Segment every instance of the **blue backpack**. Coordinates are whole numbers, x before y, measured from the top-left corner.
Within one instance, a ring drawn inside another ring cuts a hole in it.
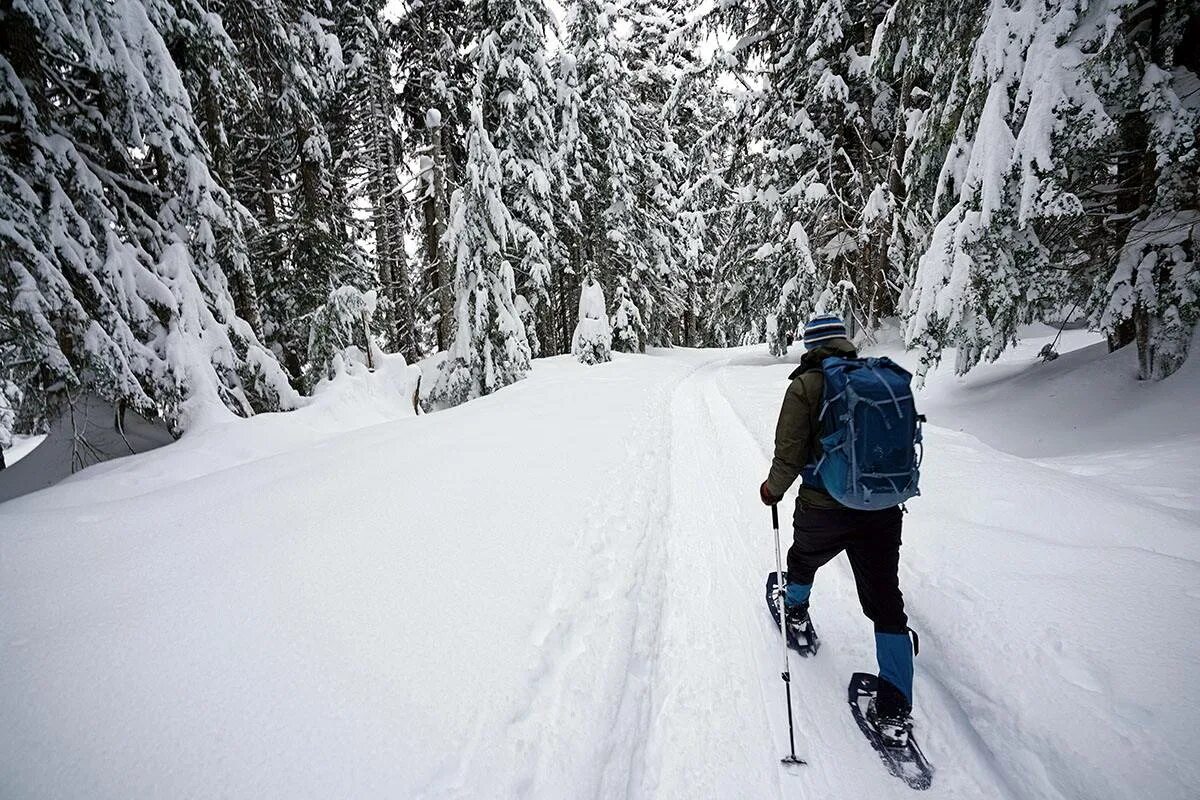
[[[805,483],[822,487],[841,504],[854,509],[871,510],[894,507],[919,494],[918,488],[923,416],[917,413],[911,386],[911,374],[886,357],[855,359],[828,357],[822,363],[824,390],[820,415],[823,455],[816,464],[807,466],[802,473]]]

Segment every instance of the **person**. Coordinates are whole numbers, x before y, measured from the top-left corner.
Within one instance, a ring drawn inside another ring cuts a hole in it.
[[[847,554],[864,614],[873,621],[879,670],[877,693],[868,710],[868,717],[888,746],[906,746],[911,724],[913,673],[913,649],[898,576],[903,511],[898,506],[876,510],[855,510],[839,504],[823,487],[816,469],[822,454],[820,417],[824,385],[821,363],[829,357],[857,358],[856,349],[848,339],[844,322],[835,315],[819,315],[803,328],[804,351],[799,367],[791,374],[776,426],[774,455],[767,480],[760,485],[760,498],[767,505],[776,505],[799,476],[801,480],[794,516],[794,540],[787,554],[787,582],[784,599],[786,624],[798,642],[811,641],[810,595],[817,570],[844,550]]]

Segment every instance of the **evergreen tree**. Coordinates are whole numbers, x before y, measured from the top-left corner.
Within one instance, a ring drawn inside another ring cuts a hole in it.
[[[449,252],[455,256],[456,334],[430,399],[437,405],[452,405],[501,388],[525,376],[530,366],[531,350],[517,307],[513,259],[526,266],[537,264],[543,252],[535,238],[550,186],[544,172],[548,141],[535,138],[550,117],[544,40],[547,11],[540,2],[515,1],[483,4],[478,10],[483,30],[477,52],[464,185],[453,194],[447,240]]]
[[[185,84],[163,35],[182,42],[190,31],[218,35],[194,6],[184,6],[182,15],[167,3],[124,0],[62,4],[53,1],[32,6],[7,4],[0,11],[0,113],[7,121],[0,153],[0,287],[0,370],[4,395],[21,403],[12,423],[20,431],[43,430],[53,410],[45,406],[50,387],[87,388],[178,426],[186,424],[186,402],[219,401],[240,414],[294,406],[298,401],[270,352],[263,348],[250,324],[238,315],[217,251],[241,248],[239,210],[213,176]]]
[[[942,161],[931,205],[937,222],[916,265],[908,308],[907,340],[932,364],[945,346],[957,347],[956,370],[963,372],[982,359],[993,359],[1016,339],[1019,325],[1059,310],[1122,294],[1123,279],[1109,280],[1104,265],[1114,263],[1124,233],[1147,215],[1174,214],[1180,207],[1178,196],[1153,213],[1125,183],[1141,186],[1143,177],[1130,174],[1128,152],[1148,152],[1149,137],[1130,143],[1139,107],[1152,107],[1137,96],[1145,84],[1122,36],[1122,16],[1131,10],[1117,2],[1106,16],[1090,6],[1087,15],[1076,4],[1029,4],[1014,11],[996,3],[989,8],[957,85],[946,96],[957,115],[955,131]],[[1137,302],[1126,308],[1118,299],[1108,323],[1116,327],[1123,317],[1137,318]],[[1119,260],[1118,273],[1140,259]]]
[[[646,331],[637,305],[630,299],[626,281],[621,278],[614,301],[614,313],[611,320],[611,338],[613,348],[619,351],[630,353],[644,352]]]
[[[870,77],[870,46],[888,4],[841,1],[818,3],[795,1],[720,8],[717,15],[743,33],[729,55],[740,64],[762,66],[760,86],[750,85],[739,113],[750,129],[735,146],[746,149],[737,175],[741,182],[737,246],[726,253],[725,271],[743,275],[731,283],[739,294],[724,301],[767,315],[773,353],[783,353],[825,285],[848,282],[856,287],[845,313],[850,325],[874,326],[895,308],[896,293],[888,281],[887,226],[881,211],[890,205],[886,156],[893,131],[886,100]]]
[[[669,345],[676,340],[692,347],[697,343],[696,308],[695,245],[693,237],[704,233],[693,226],[697,218],[688,216],[682,189],[692,172],[685,151],[689,125],[695,123],[695,51],[696,38],[690,27],[685,10],[657,0],[632,0],[624,11],[630,30],[622,58],[631,74],[633,145],[630,159],[634,190],[635,251],[627,282],[648,317],[646,334],[655,345]],[[714,87],[706,81],[701,90],[712,96]]]
[[[452,186],[460,181],[466,158],[467,131],[473,67],[466,53],[473,49],[479,17],[469,17],[466,0],[425,0],[400,4],[394,39],[399,56],[396,71],[403,124],[399,127],[404,151],[419,156],[417,191],[412,207],[416,212],[420,238],[421,286],[425,287],[429,305],[417,304],[434,325],[434,338],[438,351],[449,347],[453,337],[454,259],[446,257],[444,245]]]
[[[484,4],[484,23],[498,25],[496,43],[499,56],[492,88],[492,140],[500,157],[503,202],[512,214],[511,242],[507,248],[523,294],[533,304],[547,305],[552,284],[552,265],[558,240],[557,217],[566,199],[567,179],[557,148],[555,124],[557,87],[547,52],[545,34],[551,18],[543,1]]]
[[[397,26],[384,14],[384,0],[349,4],[338,7],[335,28],[342,47],[344,65],[331,106],[331,132],[333,224],[348,232],[350,243],[368,243],[367,252],[357,254],[374,268],[370,281],[381,290],[378,319],[386,346],[413,361],[421,356],[423,345],[405,243],[409,208],[401,181],[401,138],[398,131],[399,98],[392,81],[396,60],[392,48]]]
[[[1139,377],[1157,379],[1168,376],[1183,364],[1200,317],[1200,144],[1197,140],[1200,130],[1200,54],[1194,44],[1200,33],[1200,9],[1189,3],[1151,2],[1134,8],[1115,40],[1120,53],[1112,75],[1126,88],[1124,117],[1117,122],[1122,157],[1115,160],[1119,200],[1106,222],[1118,230],[1128,227],[1113,260],[1117,266],[1093,299],[1094,317],[1116,345],[1131,337],[1138,348]]]
[[[250,211],[256,223],[249,241],[264,335],[299,386],[305,382],[307,342],[311,314],[323,306],[331,290],[344,284],[367,288],[376,282],[367,258],[355,240],[349,192],[344,173],[352,119],[347,116],[345,87],[349,72],[328,0],[218,0],[214,8],[232,41],[241,73],[237,80],[221,78],[228,91],[220,96],[215,113],[204,116],[208,139],[220,137],[228,144],[221,154],[221,167],[235,200]],[[209,68],[201,62],[196,70]]]
[[[573,215],[564,232],[569,268],[577,274],[587,273],[603,284],[615,285],[617,277],[627,277],[636,285],[646,265],[645,245],[638,222],[639,209],[635,151],[638,147],[632,76],[626,66],[628,55],[627,44],[614,33],[614,9],[595,0],[584,0],[575,7],[568,23],[567,48],[570,67],[565,73],[568,109],[561,128],[563,161],[568,165]]]

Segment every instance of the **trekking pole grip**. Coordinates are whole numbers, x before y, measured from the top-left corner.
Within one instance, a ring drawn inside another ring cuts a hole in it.
[[[779,524],[777,504],[771,504],[771,510],[773,527],[778,531]]]

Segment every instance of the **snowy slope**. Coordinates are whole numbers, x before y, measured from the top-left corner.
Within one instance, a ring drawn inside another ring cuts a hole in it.
[[[777,635],[763,606],[761,584],[774,562],[768,514],[755,498],[789,366],[749,350],[659,352],[586,368],[567,357],[539,360],[530,378],[491,397],[420,418],[394,401],[410,392],[411,369],[383,389],[375,379],[335,385],[324,406],[208,427],[167,448],[86,471],[65,484],[0,506],[0,719],[0,797],[905,797],[910,791],[886,774],[849,719],[843,694],[850,671],[872,667],[870,632],[841,559],[819,574],[812,608],[826,645],[816,659],[795,663],[800,753],[811,765],[791,774],[778,766],[786,741]],[[1200,381],[1189,371],[1153,388],[1157,425],[1120,421],[1138,385],[1114,378],[1125,355],[1078,349],[1051,365],[1032,364],[1037,338],[966,382],[935,373],[922,403],[930,417],[924,489],[907,518],[902,582],[923,644],[916,684],[918,733],[938,771],[928,796],[964,798],[1191,798],[1200,790],[1200,747],[1191,734],[1200,699],[1192,674],[1200,654],[1197,493],[1169,474],[1154,491],[1151,454],[1193,465],[1200,449],[1167,423],[1190,414]],[[1111,463],[1123,452],[1141,452],[1137,490],[1121,491]],[[1073,413],[1048,419],[1057,404],[1016,398],[1060,399]],[[1060,432],[1064,418],[1079,425],[1074,438]]]
[[[45,437],[44,433],[30,436],[18,435],[14,435],[11,447],[4,451],[5,460],[7,465],[11,466],[25,456],[40,444]]]

